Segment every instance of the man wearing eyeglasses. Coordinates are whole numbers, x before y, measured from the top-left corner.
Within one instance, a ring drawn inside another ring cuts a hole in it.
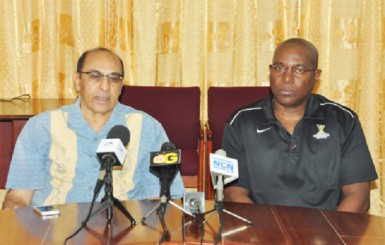
[[[320,95],[311,93],[322,72],[318,67],[318,51],[314,45],[304,39],[294,38],[285,41],[276,48],[270,68],[270,83],[272,96],[236,111],[229,119],[225,127],[222,145],[228,157],[238,159],[239,171],[239,179],[229,184],[225,189],[225,201],[293,206],[364,213],[370,207],[370,181],[375,180],[377,176],[361,126],[356,114],[350,109],[331,101]]]
[[[126,125],[130,132],[130,141],[127,148],[128,154],[120,171],[113,171],[113,187],[114,197],[121,200],[132,199],[144,199],[158,197],[160,192],[159,179],[149,172],[150,152],[159,151],[163,143],[168,141],[168,137],[160,123],[147,114],[119,103],[118,99],[122,89],[124,77],[124,69],[122,59],[106,48],[98,48],[84,52],[78,60],[77,71],[74,75],[74,85],[80,96],[73,105],[65,106],[57,110],[45,112],[30,119],[23,129],[18,139],[13,156],[6,186],[8,190],[2,208],[11,208],[42,205],[92,201],[94,187],[99,175],[100,164],[96,155],[96,151],[102,139],[105,139],[111,128],[116,125]],[[184,186],[179,172],[172,183],[170,190],[172,199],[183,196]],[[98,201],[104,195],[99,195]]]

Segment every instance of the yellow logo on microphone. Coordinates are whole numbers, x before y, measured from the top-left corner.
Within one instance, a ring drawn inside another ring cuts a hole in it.
[[[178,163],[178,154],[174,152],[168,152],[170,153],[161,154],[154,156],[153,160],[154,164],[169,164]]]
[[[156,165],[160,166],[164,165],[179,164],[181,160],[181,152],[179,148],[178,150],[164,151],[156,152],[152,152],[150,157],[151,161],[151,165],[155,166]]]

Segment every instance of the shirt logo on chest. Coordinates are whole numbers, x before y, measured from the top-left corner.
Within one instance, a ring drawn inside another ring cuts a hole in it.
[[[318,132],[314,135],[313,136],[314,138],[319,139],[325,139],[329,137],[330,135],[330,134],[324,131],[325,125],[319,124],[317,124]]]
[[[260,129],[257,128],[256,132],[259,134],[264,132],[270,130],[271,127],[268,128]]]

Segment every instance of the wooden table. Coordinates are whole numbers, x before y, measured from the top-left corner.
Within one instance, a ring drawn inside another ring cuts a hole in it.
[[[229,244],[385,244],[385,217],[330,211],[323,211],[314,209],[274,206],[229,203],[225,203],[225,209],[250,220],[255,224],[248,225],[243,221],[223,212],[224,221],[222,237],[220,243]],[[88,203],[70,204],[56,206],[61,210],[61,216],[51,219],[43,219],[35,214],[31,208],[22,208],[15,210],[0,210],[0,244],[63,244],[64,239],[76,230],[87,215],[89,207]],[[137,222],[136,226],[131,226],[129,221],[117,208],[113,208],[114,214],[113,219],[108,223],[105,211],[88,221],[88,227],[69,240],[67,244],[157,244],[163,232],[158,216],[155,211],[147,217],[145,224],[141,224],[141,219],[149,213],[160,202],[156,201],[126,201],[122,203]],[[163,244],[188,244],[200,244],[201,238],[203,244],[212,244],[219,227],[217,211],[205,216],[209,220],[201,229],[198,220],[184,214],[174,206],[168,203],[165,218],[165,222],[171,234],[170,239]],[[213,201],[206,201],[206,211],[213,207]],[[181,226],[184,217],[185,225]]]

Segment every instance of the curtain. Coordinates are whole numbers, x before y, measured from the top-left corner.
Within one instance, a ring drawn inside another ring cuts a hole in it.
[[[372,205],[369,213],[385,215],[385,169],[384,165],[385,149],[385,66],[385,5],[384,0],[197,0],[56,0],[21,0],[7,1],[3,0],[0,12],[0,98],[12,98],[26,93],[35,98],[73,98],[77,96],[72,83],[72,78],[78,58],[83,51],[100,46],[107,47],[121,56],[125,65],[125,84],[134,85],[169,86],[200,86],[202,93],[202,120],[206,119],[207,88],[211,86],[268,86],[268,68],[276,45],[287,38],[296,37],[306,38],[318,47],[320,54],[319,66],[323,71],[320,82],[314,91],[351,108],[359,115],[379,177],[372,189]]]

